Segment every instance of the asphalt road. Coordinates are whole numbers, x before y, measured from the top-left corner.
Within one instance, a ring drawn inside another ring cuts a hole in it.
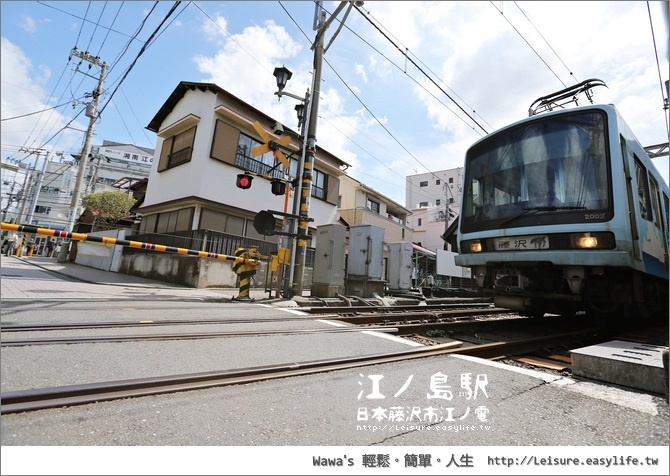
[[[238,447],[308,447],[311,454],[337,447],[373,448],[372,453],[399,446],[421,451],[437,448],[512,447],[589,447],[596,453],[597,447],[667,453],[670,422],[667,403],[661,396],[538,372],[531,372],[479,359],[451,356],[429,358],[232,386],[111,401],[0,416],[0,441],[3,447],[3,467],[35,469],[39,458],[16,465],[27,447],[34,451],[52,447],[201,447],[227,449]],[[292,334],[141,342],[1,347],[1,392],[43,387],[284,363],[406,350],[417,343],[377,333],[350,332],[296,335]],[[241,320],[245,322],[152,328],[141,332],[192,332],[200,330],[334,329],[338,323],[318,320],[303,320],[299,308],[282,301],[231,302],[221,298],[221,290],[186,290],[151,286],[146,283],[110,285],[74,280],[21,261],[2,258],[2,324],[23,323],[204,319]],[[40,332],[29,336],[140,333],[136,328]],[[69,472],[78,467],[54,460],[51,468]],[[145,466],[135,466],[135,474],[154,474]],[[288,318],[281,322],[257,322],[261,318]],[[3,340],[28,333],[2,333]],[[90,474],[108,474],[86,465]],[[68,291],[54,299],[53,289]],[[202,466],[194,463],[195,473],[202,474]],[[161,468],[159,460],[148,468]]]

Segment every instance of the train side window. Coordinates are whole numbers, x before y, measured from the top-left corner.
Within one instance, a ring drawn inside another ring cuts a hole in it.
[[[665,225],[664,229],[666,229],[667,230],[670,225],[670,200],[668,196],[664,193],[663,194],[663,201],[665,212]]]
[[[651,202],[652,206],[653,218],[654,222],[659,229],[662,229],[660,204],[659,201],[659,190],[658,183],[653,176],[649,177],[650,182]]]
[[[647,179],[647,171],[635,155],[635,162],[638,196],[641,217],[646,220],[653,221],[650,211],[650,204],[649,189]]]

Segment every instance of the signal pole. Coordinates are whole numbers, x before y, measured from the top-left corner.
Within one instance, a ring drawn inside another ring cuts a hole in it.
[[[91,140],[93,135],[94,125],[97,118],[98,105],[101,95],[106,71],[108,67],[107,63],[101,61],[99,57],[93,57],[87,52],[80,52],[75,46],[70,55],[78,57],[94,65],[102,67],[97,86],[92,95],[93,101],[87,104],[85,116],[89,117],[89,125],[86,134],[83,149],[80,157],[78,174],[74,189],[67,221],[66,230],[70,234],[73,230],[76,216],[80,207],[80,196],[85,174],[88,157],[91,149]],[[69,252],[70,241],[66,240],[63,244],[58,259],[59,262],[65,262]]]

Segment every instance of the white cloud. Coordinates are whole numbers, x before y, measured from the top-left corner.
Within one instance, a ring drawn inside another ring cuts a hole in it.
[[[355,66],[355,70],[358,75],[363,79],[364,83],[368,84],[368,78],[365,70],[365,66],[360,64],[359,64]]]
[[[204,24],[204,31],[212,41],[220,43],[220,48],[214,56],[197,55],[194,59],[200,72],[205,75],[204,81],[211,82],[216,84],[242,99],[292,127],[297,121],[293,107],[287,105],[292,99],[286,98],[279,103],[273,94],[277,88],[273,72],[275,67],[285,65],[294,73],[285,90],[291,93],[302,97],[311,83],[311,75],[305,72],[310,70],[295,59],[303,47],[290,37],[284,28],[269,20],[258,26],[248,26],[239,34],[227,34],[227,20],[218,15],[215,20],[218,26],[214,28],[208,20]]]
[[[3,119],[16,118],[3,122],[1,133],[3,148],[3,153],[17,151],[21,147],[36,147],[59,150],[70,145],[77,138],[82,134],[65,130],[57,136],[56,142],[45,143],[70,120],[51,107],[57,105],[50,102],[44,87],[50,75],[50,69],[43,65],[35,67],[21,49],[7,39],[3,37],[1,43],[2,66],[0,73],[2,82],[1,115]],[[87,127],[75,122],[71,126],[79,128]],[[44,110],[42,114],[31,114]]]
[[[34,33],[36,30],[36,23],[34,19],[28,16],[23,16],[22,20],[20,23],[20,27],[24,30],[29,33]]]

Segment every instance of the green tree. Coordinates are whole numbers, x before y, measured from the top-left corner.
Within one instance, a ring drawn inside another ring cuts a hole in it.
[[[132,207],[137,200],[123,191],[104,191],[102,192],[90,194],[83,198],[82,205],[93,213],[95,217],[92,226],[92,231],[97,231],[113,229],[119,219],[128,216]]]

